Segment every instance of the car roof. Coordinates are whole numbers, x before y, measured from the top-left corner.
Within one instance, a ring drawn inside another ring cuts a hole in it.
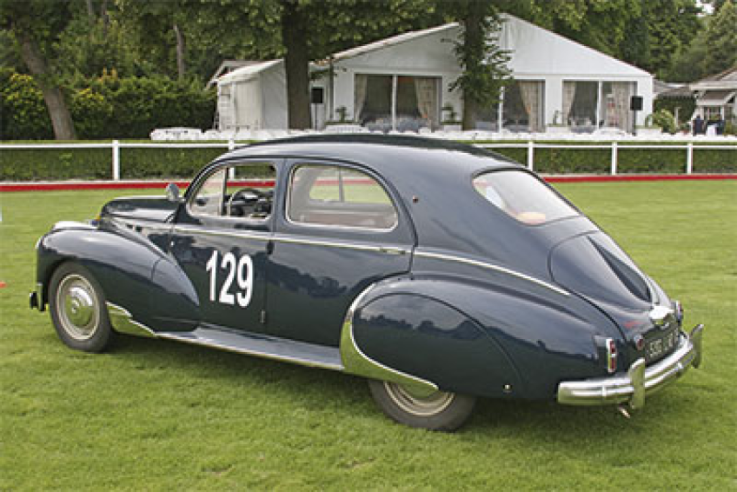
[[[397,177],[421,174],[431,167],[439,166],[447,171],[451,169],[471,174],[490,168],[518,166],[519,164],[499,154],[478,147],[442,139],[400,135],[368,134],[338,134],[334,135],[310,135],[271,140],[242,147],[224,155],[224,159],[250,158],[255,157],[317,159],[338,160],[364,165],[384,175],[393,175]]]

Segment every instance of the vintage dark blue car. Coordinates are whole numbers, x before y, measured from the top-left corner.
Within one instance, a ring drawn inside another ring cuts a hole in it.
[[[220,157],[201,171],[182,198],[172,184],[164,197],[119,198],[106,204],[97,220],[88,223],[60,222],[37,243],[37,290],[31,294],[31,307],[49,310],[58,335],[71,348],[94,352],[105,350],[118,332],[169,339],[364,376],[384,413],[404,424],[438,430],[455,430],[469,417],[477,397],[556,400],[562,404],[642,407],[646,397],[700,363],[702,324],[687,334],[682,329],[683,310],[598,227],[533,173],[497,154],[466,145],[403,136],[345,135],[294,138],[247,146]]]

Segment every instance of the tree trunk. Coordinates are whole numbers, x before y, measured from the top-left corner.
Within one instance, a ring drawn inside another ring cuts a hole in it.
[[[102,21],[103,25],[103,35],[105,39],[107,39],[109,27],[109,18],[107,8],[108,0],[103,0],[100,9],[100,17]]]
[[[295,1],[285,0],[283,4],[283,11],[281,19],[282,39],[286,50],[285,61],[288,107],[288,128],[293,129],[306,129],[311,127],[309,95],[309,59],[306,41],[308,37],[306,33],[307,29],[306,22]]]
[[[46,106],[50,116],[56,140],[76,140],[76,135],[72,118],[65,101],[61,88],[50,81],[51,76],[46,61],[32,37],[26,32],[15,31],[20,44],[22,58],[28,69],[41,88]]]
[[[466,47],[467,58],[466,63],[475,65],[483,60],[483,53],[475,53],[471,56],[467,55],[472,51],[484,48],[485,44],[483,23],[486,12],[486,6],[485,2],[475,1],[471,0],[468,4],[462,22],[464,30],[464,43]],[[462,130],[471,130],[475,129],[476,123],[476,116],[479,104],[473,94],[468,90],[463,90],[463,96],[464,106],[463,110],[462,125]],[[467,66],[463,69],[468,70],[476,71],[477,67]]]
[[[90,25],[90,26],[94,26],[95,22],[95,14],[93,5],[92,0],[86,0],[87,13],[88,21]]]
[[[185,59],[185,39],[183,34],[176,23],[172,26],[176,36],[177,47],[176,45],[177,62],[178,78],[180,80],[184,79],[186,70]]]

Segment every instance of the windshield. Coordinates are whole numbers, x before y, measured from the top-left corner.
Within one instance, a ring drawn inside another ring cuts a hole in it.
[[[538,225],[566,217],[578,215],[577,211],[544,184],[530,174],[522,171],[510,170],[511,171],[488,172],[477,176],[473,181],[474,188],[491,203],[520,222],[530,225]]]

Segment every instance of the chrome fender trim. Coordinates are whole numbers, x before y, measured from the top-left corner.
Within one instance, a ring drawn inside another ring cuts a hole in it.
[[[406,388],[414,397],[427,397],[438,391],[438,387],[434,383],[389,367],[367,356],[360,348],[355,339],[353,331],[353,320],[355,312],[362,301],[376,284],[372,284],[359,294],[348,309],[342,329],[340,341],[340,353],[345,372],[348,373],[373,379],[391,382],[399,384]]]
[[[480,261],[460,256],[446,254],[420,250],[415,250],[414,255],[418,257],[466,264],[494,271],[499,273],[518,278],[545,288],[563,296],[570,296],[569,292],[562,288],[549,282],[528,275],[499,265],[484,261]]]
[[[144,325],[133,320],[131,314],[125,309],[119,306],[109,302],[106,302],[107,309],[110,322],[115,331],[124,334],[146,337],[147,338],[156,338],[156,334],[151,329]]]

